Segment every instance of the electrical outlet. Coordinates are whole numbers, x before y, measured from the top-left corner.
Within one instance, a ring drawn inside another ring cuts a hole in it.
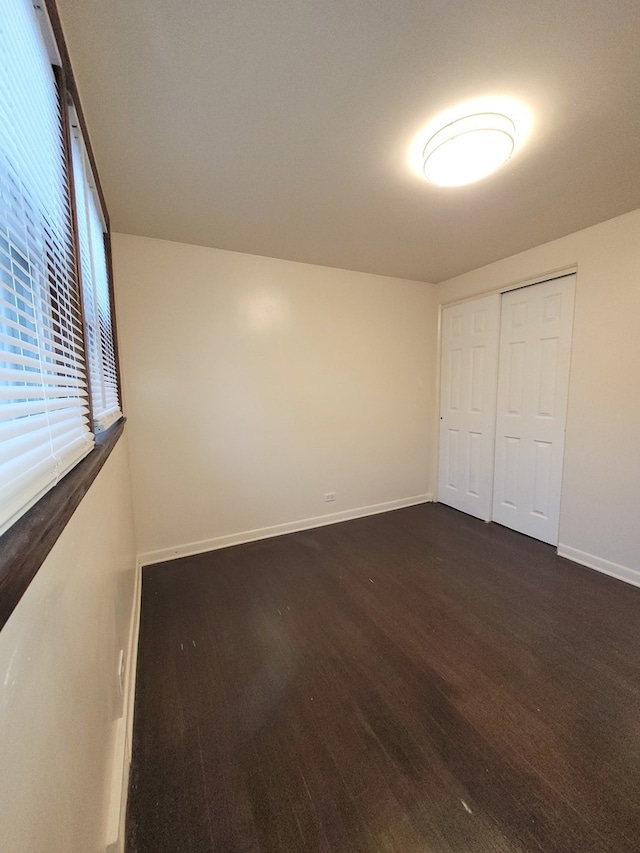
[[[327,502],[332,502],[336,500],[336,492],[328,492],[324,494],[324,501]]]

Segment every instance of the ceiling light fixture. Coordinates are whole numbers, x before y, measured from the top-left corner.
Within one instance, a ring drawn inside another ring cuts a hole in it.
[[[494,172],[510,158],[515,148],[515,124],[509,117],[500,113],[485,112],[464,116],[445,125],[428,139],[423,152],[423,171],[426,178],[440,186],[459,186],[472,183],[485,177]]]

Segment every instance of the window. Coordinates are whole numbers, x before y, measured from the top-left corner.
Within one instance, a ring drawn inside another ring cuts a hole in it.
[[[3,0],[0,15],[0,534],[6,530],[94,447],[93,431],[102,431],[121,416],[119,400],[105,237],[106,224],[86,150],[79,130],[68,145],[67,94],[53,35],[44,12],[29,0]],[[74,179],[75,199],[71,200],[71,175]]]
[[[121,417],[118,392],[118,383],[110,298],[109,277],[106,250],[107,233],[91,168],[75,111],[71,110],[70,114],[74,190],[77,214],[80,262],[85,326],[85,340],[90,382],[94,430],[100,433]]]

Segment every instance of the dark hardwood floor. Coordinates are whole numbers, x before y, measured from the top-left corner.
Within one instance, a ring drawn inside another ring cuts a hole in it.
[[[396,853],[529,853],[638,853],[640,844],[640,590],[557,557],[552,548],[495,525],[484,524],[441,505],[425,505],[165,563],[144,570],[132,772],[128,816],[128,853],[189,853],[275,851],[385,851]]]

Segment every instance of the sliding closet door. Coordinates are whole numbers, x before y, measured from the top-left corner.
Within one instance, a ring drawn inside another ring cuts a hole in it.
[[[442,331],[440,445],[438,501],[485,520],[491,519],[492,484],[494,461],[494,447],[500,304],[500,295],[493,295],[444,309],[442,313]]]
[[[550,544],[557,544],[558,536],[561,484],[575,282],[575,274],[509,292],[502,296],[494,481],[493,520]]]

